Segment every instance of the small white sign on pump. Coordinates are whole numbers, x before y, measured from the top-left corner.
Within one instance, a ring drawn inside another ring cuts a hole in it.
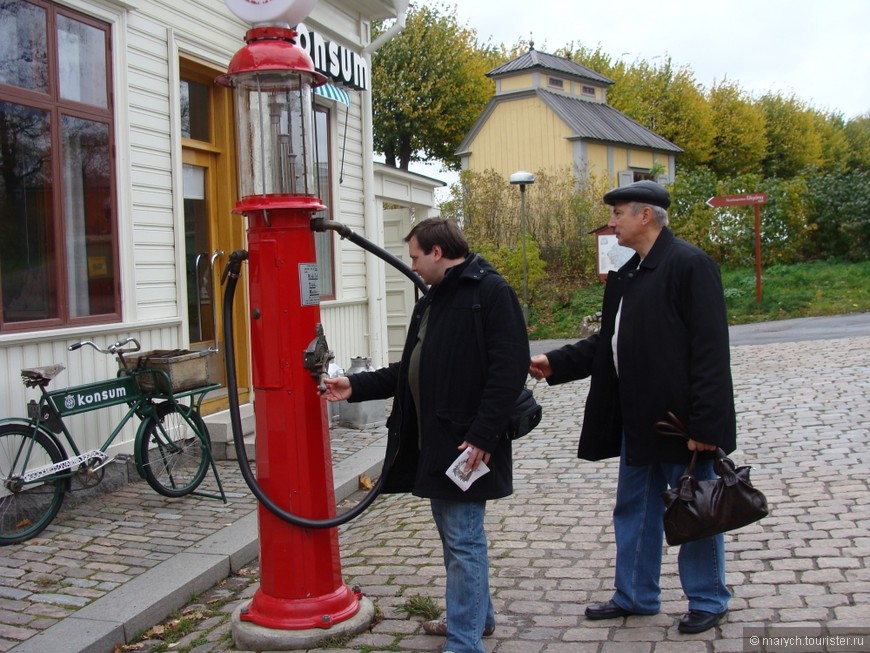
[[[286,23],[292,26],[301,22],[309,15],[317,0],[225,0],[225,3],[232,13],[242,20],[255,25],[266,24]]]

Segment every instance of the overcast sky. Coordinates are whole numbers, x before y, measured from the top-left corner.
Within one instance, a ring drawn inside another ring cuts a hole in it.
[[[675,67],[690,66],[698,83],[707,89],[726,78],[757,98],[769,91],[795,96],[818,110],[841,113],[847,119],[870,112],[870,0],[731,0],[715,2],[694,0],[445,0],[449,6],[455,5],[459,23],[477,30],[479,42],[511,46],[523,38],[533,40],[537,50],[551,52],[571,42],[594,49],[599,46],[615,59],[647,61],[655,65],[668,56]],[[415,170],[451,183],[455,178],[430,167]]]

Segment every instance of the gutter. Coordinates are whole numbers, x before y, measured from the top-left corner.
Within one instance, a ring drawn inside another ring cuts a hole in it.
[[[363,55],[371,55],[405,28],[408,9],[409,0],[394,0],[394,7],[397,13],[396,22],[387,30],[366,46],[363,50]]]

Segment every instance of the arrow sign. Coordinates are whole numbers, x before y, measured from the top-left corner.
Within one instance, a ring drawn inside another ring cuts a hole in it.
[[[723,196],[717,196],[709,198],[705,203],[711,207],[726,207],[733,206],[754,205],[755,235],[756,288],[756,297],[759,304],[762,300],[762,283],[761,270],[760,205],[766,203],[768,196],[764,193],[754,193],[752,194],[747,194]]]
[[[711,207],[722,207],[748,205],[758,205],[767,203],[767,193],[754,193],[752,194],[747,194],[723,196],[717,196],[709,198],[705,203]]]

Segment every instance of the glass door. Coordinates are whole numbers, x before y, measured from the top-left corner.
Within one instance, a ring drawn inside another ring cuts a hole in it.
[[[210,166],[184,162],[183,170],[185,266],[186,270],[188,334],[191,349],[209,352],[209,380],[226,385],[225,361],[222,354],[221,337],[218,327],[220,312],[219,282],[220,266],[226,262],[225,253],[211,236],[210,201],[214,194],[209,189]],[[186,153],[184,159],[199,160],[204,156]]]
[[[189,348],[208,352],[209,378],[224,387],[209,394],[202,407],[206,414],[227,408],[225,349],[223,341],[222,291],[220,277],[231,251],[245,247],[244,219],[232,213],[237,188],[231,90],[213,84],[214,78],[222,72],[182,59],[180,63],[181,76],[179,92],[181,125],[184,256],[186,287],[186,324]],[[235,358],[240,404],[250,400],[250,385],[247,314],[247,283],[239,283],[236,292],[233,325],[235,337]]]

